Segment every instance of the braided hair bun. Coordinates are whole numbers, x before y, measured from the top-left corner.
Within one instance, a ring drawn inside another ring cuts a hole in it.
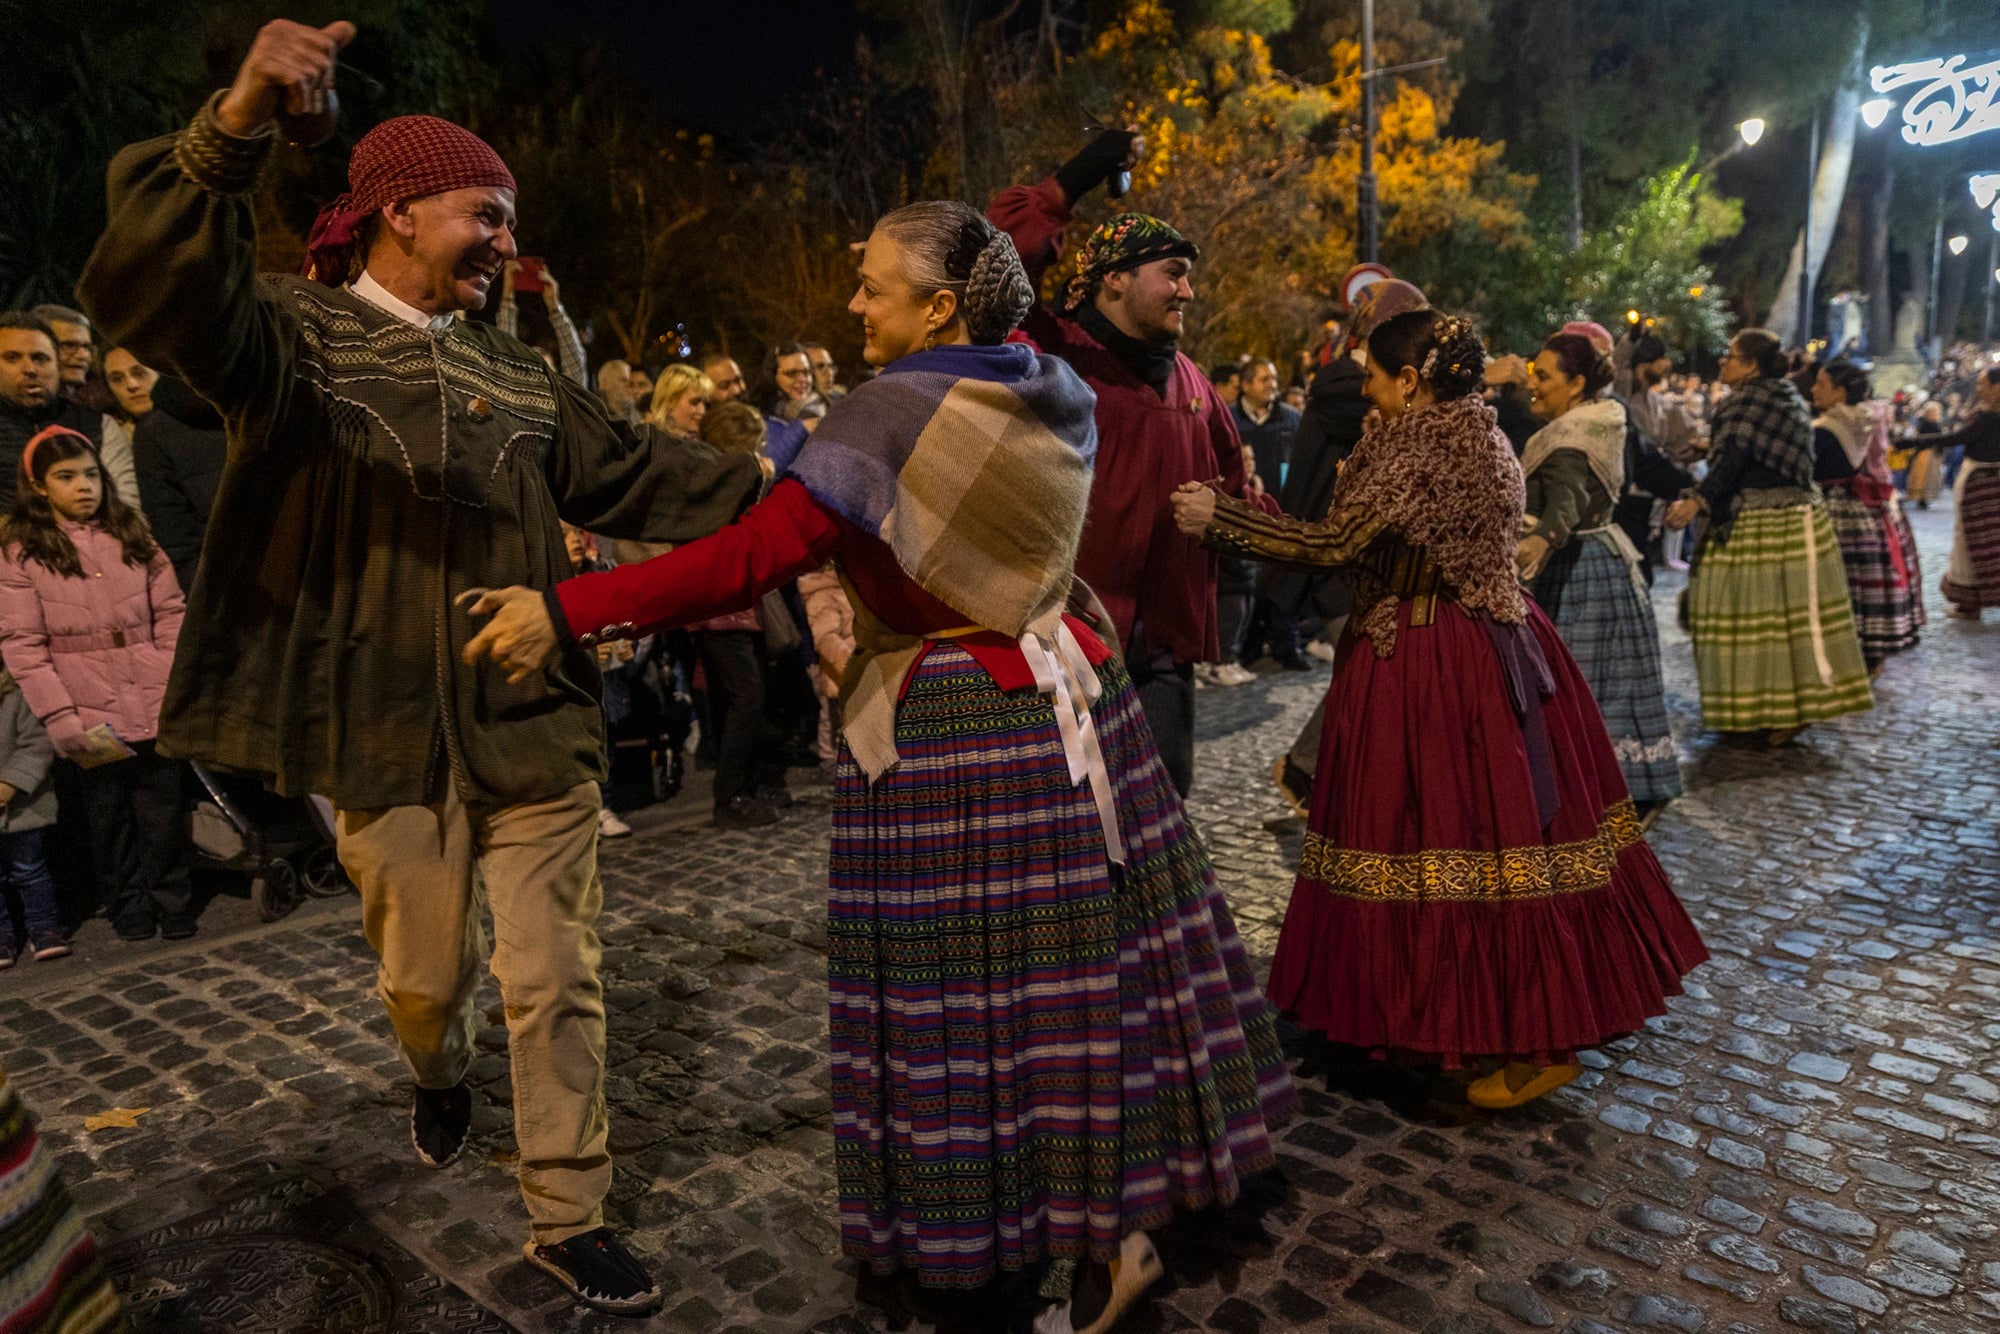
[[[1009,234],[994,227],[973,264],[964,295],[964,315],[969,335],[975,344],[999,344],[1022,322],[1034,302],[1036,294]]]
[[[1440,402],[1471,395],[1481,390],[1486,359],[1486,348],[1470,319],[1426,308],[1395,315],[1377,326],[1368,337],[1369,357],[1392,375],[1406,367],[1415,367]]]

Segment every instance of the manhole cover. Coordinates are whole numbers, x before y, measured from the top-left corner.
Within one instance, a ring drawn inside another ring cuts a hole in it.
[[[308,1179],[294,1178],[267,1184],[224,1205],[142,1233],[123,1236],[105,1250],[106,1263],[140,1330],[176,1334],[511,1334],[513,1330],[369,1224],[345,1202]]]

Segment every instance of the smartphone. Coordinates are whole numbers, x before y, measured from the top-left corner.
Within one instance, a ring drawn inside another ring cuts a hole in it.
[[[514,280],[515,293],[538,294],[544,291],[543,275],[545,268],[545,260],[537,257],[522,257],[518,259]]]

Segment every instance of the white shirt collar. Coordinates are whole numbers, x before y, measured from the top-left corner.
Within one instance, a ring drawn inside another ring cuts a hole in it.
[[[369,273],[365,271],[348,287],[352,293],[396,318],[416,327],[434,332],[442,332],[451,326],[453,319],[452,315],[429,316],[393,295]]]

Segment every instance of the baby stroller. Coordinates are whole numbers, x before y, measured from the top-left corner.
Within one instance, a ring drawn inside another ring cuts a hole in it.
[[[291,912],[305,897],[336,897],[353,889],[335,854],[332,804],[322,797],[292,798],[273,794],[253,780],[219,775],[197,762],[190,765],[201,787],[191,815],[190,865],[195,869],[248,876],[251,899],[265,922],[275,921]]]

